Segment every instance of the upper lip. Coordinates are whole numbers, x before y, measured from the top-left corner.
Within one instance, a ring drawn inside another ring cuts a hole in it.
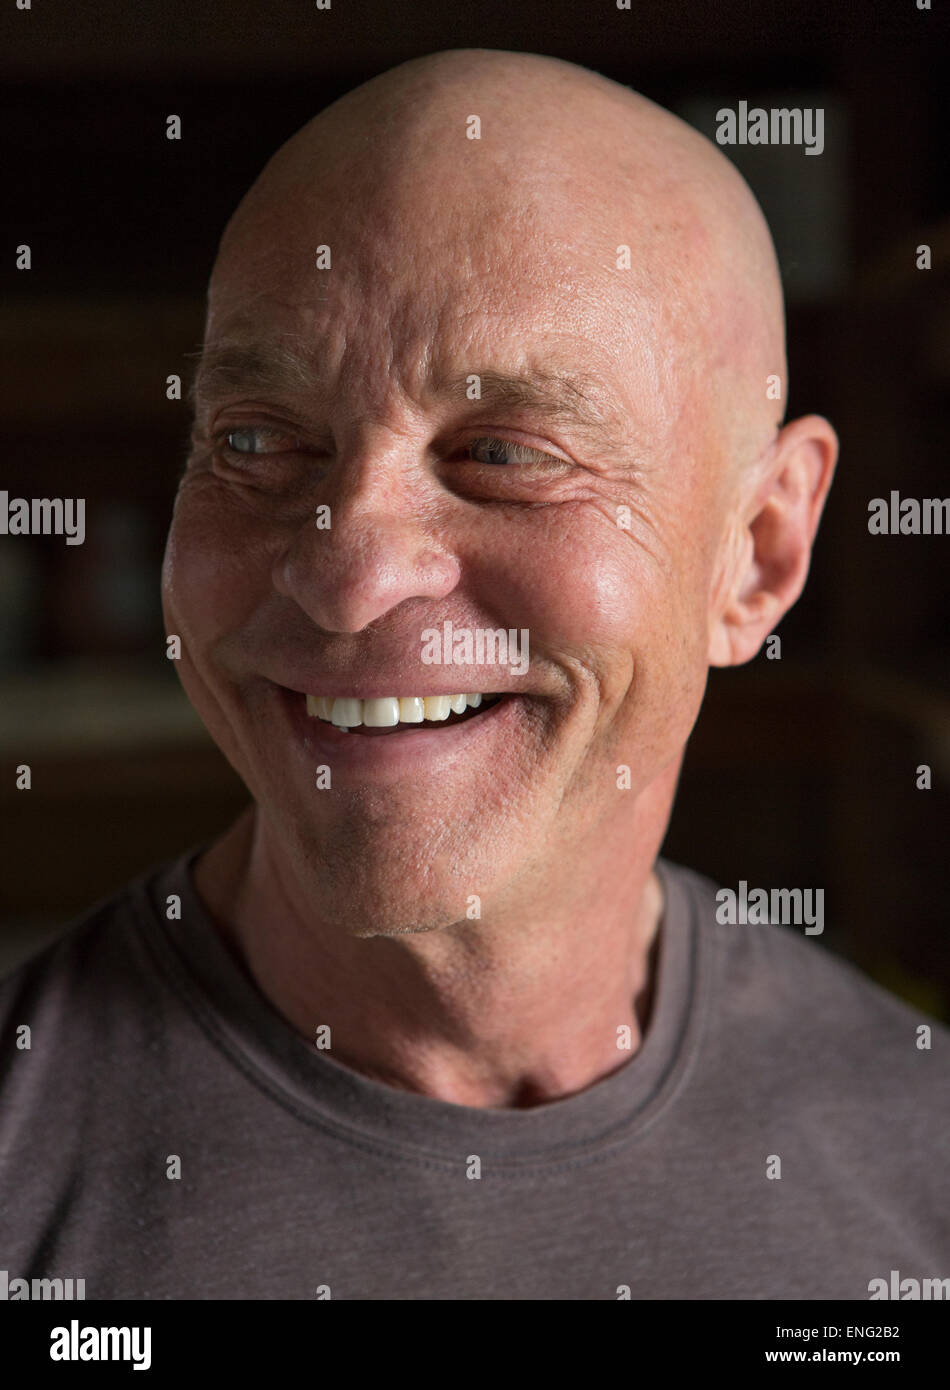
[[[346,684],[345,678],[329,683],[324,677],[310,685],[284,685],[283,688],[297,694],[328,698],[344,698],[367,699],[394,697],[399,698],[449,696],[480,693],[484,695],[528,693],[522,689],[506,689],[498,685],[477,689],[460,680],[450,685],[446,684],[434,689],[423,681],[418,686],[411,684],[412,677],[408,681],[394,680],[388,684],[384,681],[374,680],[372,685],[365,681],[354,681],[352,685]]]

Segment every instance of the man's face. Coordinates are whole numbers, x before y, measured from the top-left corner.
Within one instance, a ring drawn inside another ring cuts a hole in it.
[[[182,636],[181,678],[192,701],[257,801],[272,847],[316,872],[325,903],[346,911],[346,930],[364,933],[437,926],[464,917],[472,893],[485,911],[591,855],[633,819],[636,798],[678,760],[699,708],[706,679],[710,597],[729,501],[721,435],[703,398],[687,323],[656,290],[655,258],[664,254],[663,228],[644,221],[629,270],[615,269],[615,249],[631,229],[595,209],[599,236],[572,237],[569,202],[524,184],[452,215],[436,199],[323,186],[318,204],[260,199],[224,246],[213,283],[205,348],[294,349],[309,365],[282,385],[221,370],[199,376],[194,444],[177,499],[163,574],[167,631]],[[304,694],[371,697],[504,692],[509,698],[456,724],[427,723],[369,736],[307,717]],[[531,662],[524,676],[498,665],[440,666],[423,662],[423,633],[449,620],[455,629],[527,629]],[[499,389],[505,378],[528,379],[539,393]],[[332,270],[314,269],[319,244],[331,246]],[[620,764],[630,767],[630,789],[617,787]],[[316,785],[319,767],[329,767],[331,787]],[[329,507],[330,529],[316,524],[320,506]]]

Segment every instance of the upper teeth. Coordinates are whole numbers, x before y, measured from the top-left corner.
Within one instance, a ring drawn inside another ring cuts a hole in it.
[[[467,707],[478,708],[483,698],[481,693],[463,695],[418,697],[388,697],[365,699],[306,696],[306,707],[308,715],[331,722],[340,727],[395,727],[399,722],[414,723],[445,720],[451,712],[462,713]]]

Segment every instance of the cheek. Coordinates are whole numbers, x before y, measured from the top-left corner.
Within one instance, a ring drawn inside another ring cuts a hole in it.
[[[683,551],[673,563],[666,547],[641,544],[636,535],[613,524],[601,510],[587,506],[561,508],[549,522],[518,535],[515,544],[494,552],[493,591],[504,595],[503,609],[510,622],[520,621],[550,655],[584,655],[605,668],[598,673],[607,676],[612,666],[629,670],[631,660],[650,657],[681,667],[685,656],[695,663],[705,652],[704,556]]]
[[[216,743],[248,785],[250,763],[242,732],[247,722],[239,687],[229,674],[227,639],[239,631],[260,600],[262,577],[269,575],[269,565],[262,552],[256,552],[247,532],[227,509],[198,486],[179,494],[168,538],[162,572],[162,600],[167,634],[179,634],[183,649],[175,667],[184,690]]]
[[[167,543],[162,575],[163,604],[168,631],[177,630],[196,656],[221,636],[236,629],[250,613],[261,593],[261,577],[270,573],[267,557],[256,553],[245,532],[228,519],[227,511],[214,503],[210,496],[182,493],[177,502]]]
[[[586,729],[585,739],[596,738],[606,758],[636,763],[638,785],[648,782],[680,752],[698,715],[706,683],[706,557],[688,536],[672,531],[663,538],[620,530],[600,511],[587,506],[563,510],[544,526],[520,536],[518,545],[495,555],[498,568],[496,593],[504,594],[503,612],[506,623],[527,626],[537,655],[572,666],[578,682],[574,694],[589,716],[576,711]],[[599,732],[593,735],[589,719],[596,720]]]

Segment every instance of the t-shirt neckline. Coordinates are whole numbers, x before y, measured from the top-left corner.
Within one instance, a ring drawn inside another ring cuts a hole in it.
[[[354,1071],[300,1036],[253,982],[223,942],[195,888],[192,867],[206,846],[201,845],[139,881],[135,888],[137,918],[163,968],[167,983],[191,1011],[210,1040],[244,1076],[301,1119],[364,1149],[441,1165],[478,1155],[507,1170],[579,1163],[595,1158],[655,1123],[680,1087],[696,1050],[704,1010],[706,969],[695,888],[687,875],[660,858],[655,866],[665,896],[657,952],[653,1008],[642,1045],[622,1067],[579,1093],[526,1110],[468,1107],[393,1087]],[[172,893],[181,898],[181,917],[168,920],[165,904]]]

